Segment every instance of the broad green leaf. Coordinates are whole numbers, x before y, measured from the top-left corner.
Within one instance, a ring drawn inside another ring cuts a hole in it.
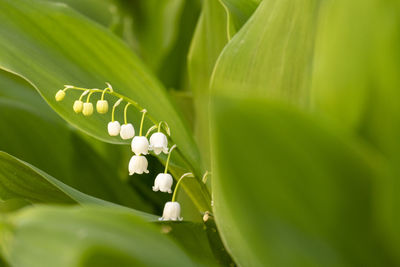
[[[207,233],[208,233],[208,228],[202,223],[184,222],[177,223],[175,222],[160,222],[155,224],[160,227],[161,232],[165,234],[178,242],[183,249],[197,262],[202,264],[206,266],[222,266],[218,265],[213,253],[214,252],[210,246]]]
[[[228,41],[227,28],[227,16],[220,2],[212,0],[204,0],[202,9],[192,41],[188,57],[188,68],[190,83],[190,87],[193,93],[193,97],[196,117],[195,125],[195,135],[199,144],[200,150],[207,163],[210,161],[209,142],[209,118],[208,114],[209,88],[210,79],[214,65],[220,53],[225,45]]]
[[[166,87],[185,92],[189,92],[189,86],[187,68],[187,57],[193,36],[201,10],[201,4],[202,0],[185,0],[185,1],[179,21],[178,34],[175,42],[169,53],[166,55],[158,72],[158,76]],[[169,90],[170,93],[172,90]]]
[[[93,204],[91,205],[109,206],[120,209],[124,209],[141,216],[146,219],[155,220],[157,216],[155,216],[121,206],[90,196],[78,191],[31,165],[8,154],[0,151],[0,199],[4,200],[13,199],[23,199],[35,203],[50,203],[71,204],[78,203],[84,205]]]
[[[104,82],[110,82],[116,91],[131,98],[147,109],[150,115],[159,121],[163,120],[168,122],[172,131],[172,140],[176,143],[192,169],[199,173],[201,164],[197,149],[190,132],[184,122],[171,104],[165,91],[160,84],[129,49],[129,48],[110,32],[80,15],[66,6],[44,2],[25,0],[10,1],[2,0],[0,6],[0,67],[13,72],[28,80],[42,95],[54,110],[70,123],[85,132],[101,140],[114,143],[125,143],[120,138],[108,136],[106,127],[111,115],[95,115],[89,118],[75,114],[72,110],[72,103],[80,94],[68,90],[66,99],[62,103],[55,102],[54,95],[65,84],[94,88],[105,88]],[[129,120],[137,127],[141,113],[131,108],[128,113]],[[117,110],[117,120],[121,119],[122,107]],[[151,124],[146,121],[146,128]],[[111,102],[117,101],[108,97]],[[96,95],[94,101],[100,96]]]
[[[164,84],[166,88],[174,88],[178,90],[185,88],[186,72],[186,57],[200,8],[200,0],[140,0],[136,1],[124,0],[120,0],[121,4],[121,10],[124,11],[123,26],[123,32],[124,40],[130,44],[134,50],[143,60],[157,75]]]
[[[151,210],[148,204],[143,201],[138,195],[119,179],[117,170],[100,156],[72,129],[63,123],[60,124],[58,120],[42,117],[42,111],[31,107],[25,107],[17,102],[4,101],[0,99],[0,125],[7,125],[7,131],[0,131],[0,149],[36,166],[57,178],[62,182],[87,194],[120,204],[148,211]],[[40,109],[40,105],[36,106]]]
[[[212,183],[214,196],[214,210],[216,222],[226,246],[237,263],[242,266],[395,266],[399,264],[386,248],[385,240],[376,226],[375,210],[376,198],[374,184],[380,182],[384,166],[378,157],[372,158],[369,151],[341,136],[335,128],[331,128],[291,107],[259,99],[248,99],[218,96],[212,101],[213,153],[214,158]]]
[[[233,36],[245,23],[252,14],[257,7],[261,0],[219,0],[221,4],[225,7],[228,17],[228,24],[229,22],[228,29],[229,39],[233,37]]]
[[[157,80],[150,74],[146,68],[129,49],[129,48],[110,32],[78,14],[66,6],[28,0],[20,0],[14,1],[0,0],[0,8],[0,67],[19,75],[31,83],[42,95],[52,108],[71,124],[83,131],[101,140],[114,143],[129,143],[117,137],[110,137],[107,132],[107,124],[110,119],[110,115],[94,115],[89,118],[74,113],[71,108],[74,100],[80,96],[78,92],[67,91],[67,95],[63,102],[55,102],[54,95],[64,84],[71,84],[79,86],[104,88],[104,81],[110,82],[116,91],[133,99],[148,110],[149,114],[158,121],[167,121],[172,131],[171,143],[176,143],[179,149],[173,154],[171,167],[175,169],[174,173],[192,171],[199,177],[203,176],[202,162],[190,131],[171,103],[165,91]],[[205,210],[209,207],[209,197],[207,191],[201,184],[197,183],[196,187],[185,186],[192,198],[196,197],[198,209]],[[128,120],[133,122],[137,130],[141,113],[133,108],[128,108]],[[118,107],[116,119],[122,121],[122,107]],[[151,125],[149,121],[145,121],[145,130]],[[96,101],[100,96],[95,94],[92,100]],[[112,103],[117,99],[106,97]]]
[[[52,110],[43,100],[33,87],[29,85],[26,81],[15,75],[6,71],[0,70],[0,98],[11,100],[19,103],[20,106],[28,106],[35,109],[36,113],[40,113],[41,116],[46,118],[57,119],[58,116]]]
[[[136,40],[135,49],[149,68],[157,72],[165,56],[171,49],[176,40],[178,33],[179,22],[185,2],[185,0],[147,0],[143,1],[121,1],[122,7],[130,12],[132,16],[132,31],[133,36]]]
[[[400,133],[400,78],[399,74],[400,64],[400,36],[398,30],[400,26],[400,6],[398,1],[347,1],[339,0],[327,5],[321,15],[321,22],[317,32],[318,36],[316,47],[314,67],[312,98],[314,110],[317,114],[324,116],[326,120],[346,130],[352,135],[357,135],[385,156],[392,168],[388,179],[381,186],[381,204],[378,209],[380,214],[379,218],[388,238],[393,240],[394,253],[398,254],[400,247],[400,215],[398,211],[400,207],[400,143],[399,139]]]
[[[215,66],[212,81],[212,90],[245,96],[251,95],[264,98],[278,98],[302,105],[307,105],[308,103],[313,51],[315,35],[315,29],[319,11],[319,0],[307,0],[293,1],[272,0],[261,2],[256,11],[223,50]]]
[[[27,266],[31,267],[38,266],[109,266],[113,265],[120,266],[195,266],[193,262],[181,248],[173,241],[164,235],[155,227],[129,212],[102,207],[42,207],[25,209],[0,221],[0,236],[2,252],[8,262],[15,266]]]
[[[62,3],[67,5],[96,22],[106,27],[111,27],[119,22],[119,16],[120,16],[117,3],[115,0],[44,0],[46,1],[58,3]]]
[[[0,200],[0,214],[3,214],[16,211],[27,206],[30,206],[32,203],[26,200],[17,198],[15,199],[10,199],[3,201],[4,200]]]

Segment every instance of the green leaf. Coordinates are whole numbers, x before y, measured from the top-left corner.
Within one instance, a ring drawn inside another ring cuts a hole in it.
[[[27,206],[30,206],[32,203],[26,200],[17,198],[15,199],[10,199],[3,201],[4,200],[0,200],[0,214],[3,214],[16,211]]]
[[[143,201],[136,193],[120,180],[117,170],[96,153],[74,130],[59,121],[51,118],[42,117],[41,104],[34,107],[25,107],[21,104],[0,99],[0,125],[7,125],[7,131],[0,131],[0,148],[5,151],[25,161],[29,162],[35,166],[58,178],[62,182],[87,194],[126,206],[137,208],[147,211],[151,210],[148,204]],[[20,88],[9,88],[16,91]]]
[[[42,207],[26,209],[0,222],[0,238],[4,256],[13,266],[61,266],[108,266],[112,265],[125,266],[194,266],[193,262],[177,244],[161,233],[153,226],[129,212],[102,207]]]
[[[182,13],[185,2],[184,0],[148,0],[144,1],[137,1],[133,2],[127,1],[122,1],[122,6],[129,10],[132,14],[132,24],[134,37],[136,40],[136,50],[143,60],[153,71],[157,72],[164,58],[172,48],[178,36],[179,20]]]
[[[210,161],[209,142],[209,119],[208,112],[209,90],[210,77],[216,61],[223,48],[228,41],[227,26],[227,15],[219,1],[205,0],[203,3],[202,10],[191,44],[190,50],[188,56],[188,72],[190,80],[190,89],[192,90],[196,117],[195,126],[195,135],[198,142],[202,155],[207,163]]]
[[[372,158],[370,152],[338,134],[337,129],[328,127],[293,108],[269,101],[218,96],[214,99],[212,105],[212,126],[215,131],[212,139],[214,151],[213,172],[212,182],[214,195],[214,210],[216,222],[226,246],[237,263],[242,266],[396,266],[394,258],[387,250],[384,238],[376,227],[375,208],[375,193],[373,185],[381,179],[383,165],[377,157]]]
[[[228,26],[229,39],[231,39],[236,32],[240,30],[240,29],[245,23],[249,18],[257,7],[261,0],[219,0],[224,6],[228,15],[228,20],[231,25]]]
[[[345,130],[351,135],[357,135],[386,158],[391,169],[388,173],[388,179],[383,180],[379,186],[380,192],[379,218],[388,239],[393,241],[393,253],[398,254],[400,247],[400,215],[398,211],[400,207],[400,143],[399,139],[400,133],[400,78],[398,70],[400,69],[400,36],[398,30],[400,26],[400,6],[398,1],[349,1],[339,0],[327,5],[321,15],[321,22],[317,32],[318,36],[315,54],[312,97],[314,111],[331,123]]]
[[[172,131],[172,139],[177,145],[192,169],[202,174],[200,157],[190,131],[171,103],[165,91],[160,84],[130,50],[127,46],[107,30],[83,17],[66,6],[37,1],[23,0],[12,1],[2,0],[0,4],[0,63],[1,68],[14,72],[24,78],[37,88],[51,107],[70,123],[85,132],[101,140],[114,143],[127,143],[116,137],[109,137],[106,128],[111,116],[97,115],[88,118],[75,114],[72,110],[73,101],[80,95],[76,92],[68,91],[66,98],[62,103],[55,102],[54,95],[65,84],[94,88],[104,88],[107,81],[111,83],[116,91],[138,102],[158,121],[167,121]],[[140,113],[132,108],[128,113],[128,118],[138,128]],[[121,107],[117,112],[117,119],[121,120]],[[117,99],[108,98],[112,103]],[[146,122],[146,128],[150,126],[150,122]],[[93,100],[99,99],[98,94]]]
[[[278,0],[262,1],[251,17],[224,49],[217,61],[213,74],[212,91],[223,91],[230,94],[246,96],[251,95],[264,98],[277,98],[304,105],[308,105],[309,91],[311,79],[311,69],[316,25],[320,1],[316,0],[284,1]]]
[[[122,30],[125,41],[129,43],[133,49],[156,74],[167,88],[183,89],[186,85],[186,61],[187,53],[192,35],[195,27],[200,8],[200,0],[140,0],[136,1],[120,0],[121,4],[121,9],[124,13]]]
[[[179,223],[173,222],[160,222],[155,224],[160,227],[161,232],[165,234],[178,242],[183,249],[197,262],[202,264],[205,266],[217,266],[215,257],[214,257],[212,249],[210,246],[207,234],[207,227],[202,223],[196,223],[184,221]]]
[[[156,216],[148,214],[121,206],[90,196],[78,191],[31,165],[8,154],[0,151],[0,199],[6,200],[11,199],[23,199],[35,203],[54,203],[71,204],[78,203],[84,205],[92,204],[103,206],[109,206],[130,211],[131,212],[150,220],[156,220]]]
[[[29,83],[17,76],[9,72],[0,69],[0,99],[5,99],[13,101],[18,102],[19,106],[24,106],[24,108],[28,108],[35,109],[36,113],[40,113],[41,116],[47,119],[57,120],[59,117],[56,114],[43,100],[38,93]],[[63,120],[58,120],[60,122]]]
[[[116,0],[44,0],[46,1],[65,4],[79,12],[89,18],[106,27],[111,27],[118,22],[119,18],[119,12]]]

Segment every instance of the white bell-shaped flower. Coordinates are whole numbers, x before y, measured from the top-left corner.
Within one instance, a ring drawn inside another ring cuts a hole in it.
[[[135,155],[130,159],[129,166],[129,175],[133,175],[135,173],[139,174],[148,173],[149,171],[147,170],[148,164],[146,157],[142,156]]]
[[[120,134],[120,131],[121,127],[119,122],[117,121],[113,121],[108,123],[108,132],[110,136],[116,136]]]
[[[162,152],[164,152],[166,155],[168,152],[168,141],[166,135],[160,132],[155,132],[150,138],[150,144],[149,149],[154,151],[155,154],[158,155]]]
[[[84,103],[83,106],[82,114],[85,116],[89,116],[93,114],[93,104],[89,102],[90,103]]]
[[[96,104],[96,109],[98,113],[103,114],[107,113],[108,111],[108,101],[106,100],[98,100]]]
[[[133,125],[130,123],[126,124],[124,124],[121,126],[120,133],[121,138],[125,140],[133,138],[135,135],[135,131]]]
[[[63,100],[66,94],[64,90],[60,90],[56,93],[55,98],[57,102],[58,102]]]
[[[83,108],[83,103],[84,105],[83,101],[79,100],[76,100],[73,105],[73,109],[75,113],[79,113],[82,112]]]
[[[145,136],[136,136],[132,139],[131,146],[132,152],[133,152],[137,155],[144,154],[142,155],[147,155],[148,153],[149,146],[149,142]]]
[[[180,215],[181,208],[179,203],[174,201],[175,202],[167,202],[164,207],[163,214],[161,218],[159,218],[159,220],[168,221],[170,220],[175,221],[177,220],[182,221],[183,219]]]
[[[157,175],[154,184],[153,188],[152,186],[153,191],[158,191],[172,193],[172,192],[171,188],[173,183],[173,179],[171,175],[167,173],[161,173]]]

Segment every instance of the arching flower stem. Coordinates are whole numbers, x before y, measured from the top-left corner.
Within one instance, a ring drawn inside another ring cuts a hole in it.
[[[127,108],[132,104],[128,102],[125,106],[124,111],[124,124],[125,124],[129,123],[127,121]]]
[[[87,97],[86,103],[89,103],[90,102],[90,98],[93,93],[96,93],[94,91],[90,91]]]
[[[139,105],[138,103],[127,97],[114,91],[115,90],[108,90],[104,93],[114,96],[118,98],[122,98],[124,102],[125,101],[129,103],[133,106],[140,111],[144,109],[144,108]],[[89,89],[91,88],[86,88],[78,87],[70,85],[66,85],[65,88],[66,89],[78,90],[83,91],[89,90],[94,93],[97,92],[104,92],[104,90],[99,89],[95,88]],[[155,124],[159,124],[158,123],[152,116],[148,115],[147,114],[147,118]]]
[[[164,173],[167,173],[170,159],[171,153],[176,147],[175,143],[170,149],[168,153],[168,155],[165,167]]]
[[[194,178],[195,176],[194,177],[193,173],[186,173],[182,175],[178,181],[175,187],[172,198],[171,202],[175,202],[176,196],[179,186],[181,183],[183,179],[183,178],[188,177]]]
[[[144,113],[142,115],[140,127],[139,134],[139,136],[142,136],[142,132],[143,128],[144,118],[147,112],[147,111],[148,110],[144,109],[140,112]]]
[[[115,120],[115,110],[117,106],[121,103],[123,99],[121,98],[118,100],[117,100],[113,106],[112,113],[112,120],[110,121],[114,122]]]
[[[81,95],[79,99],[79,101],[82,101],[83,97],[89,93],[91,91],[89,90],[85,90]]]
[[[108,87],[104,89],[101,96],[101,100],[104,100],[104,96],[108,89],[112,94],[113,90],[113,89],[109,87]]]

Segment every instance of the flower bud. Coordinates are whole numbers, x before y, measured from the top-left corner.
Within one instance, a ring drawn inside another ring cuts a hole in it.
[[[93,114],[93,104],[89,102],[90,103],[85,103],[83,104],[83,108],[82,112],[84,116],[89,116]]]
[[[163,214],[161,218],[159,218],[159,220],[166,221],[170,220],[175,221],[177,220],[182,221],[183,219],[184,218],[180,217],[180,210],[181,212],[180,204],[177,202],[167,202],[164,207]]]
[[[114,122],[109,122],[108,125],[108,132],[110,136],[116,136],[120,134],[120,131],[121,127],[119,122],[117,121],[112,121]]]
[[[157,175],[157,176],[154,183],[154,186],[152,187],[153,191],[158,191],[172,193],[172,192],[171,188],[173,183],[173,179],[171,175],[167,173],[161,173]]]
[[[149,143],[146,137],[144,136],[135,136],[132,140],[131,146],[132,152],[133,152],[137,155],[144,154],[142,155],[147,155],[148,153]]]
[[[58,102],[63,100],[66,94],[63,90],[60,90],[56,93],[55,98],[57,102]]]
[[[135,131],[133,125],[130,123],[126,124],[123,124],[121,127],[120,134],[121,138],[125,140],[133,138],[135,135]]]
[[[83,108],[83,104],[85,104],[80,100],[76,100],[73,105],[73,109],[75,113],[79,113],[82,112]]]
[[[129,165],[129,175],[133,175],[135,173],[141,174],[150,172],[147,170],[148,164],[146,157],[134,155],[130,160]]]
[[[164,152],[166,154],[168,154],[168,142],[167,138],[164,133],[159,132],[155,132],[150,138],[150,143],[149,150],[153,150],[156,155],[158,155],[162,152]]]
[[[107,100],[99,100],[98,102],[97,100],[96,106],[97,112],[101,114],[104,114],[108,112],[108,104]]]

